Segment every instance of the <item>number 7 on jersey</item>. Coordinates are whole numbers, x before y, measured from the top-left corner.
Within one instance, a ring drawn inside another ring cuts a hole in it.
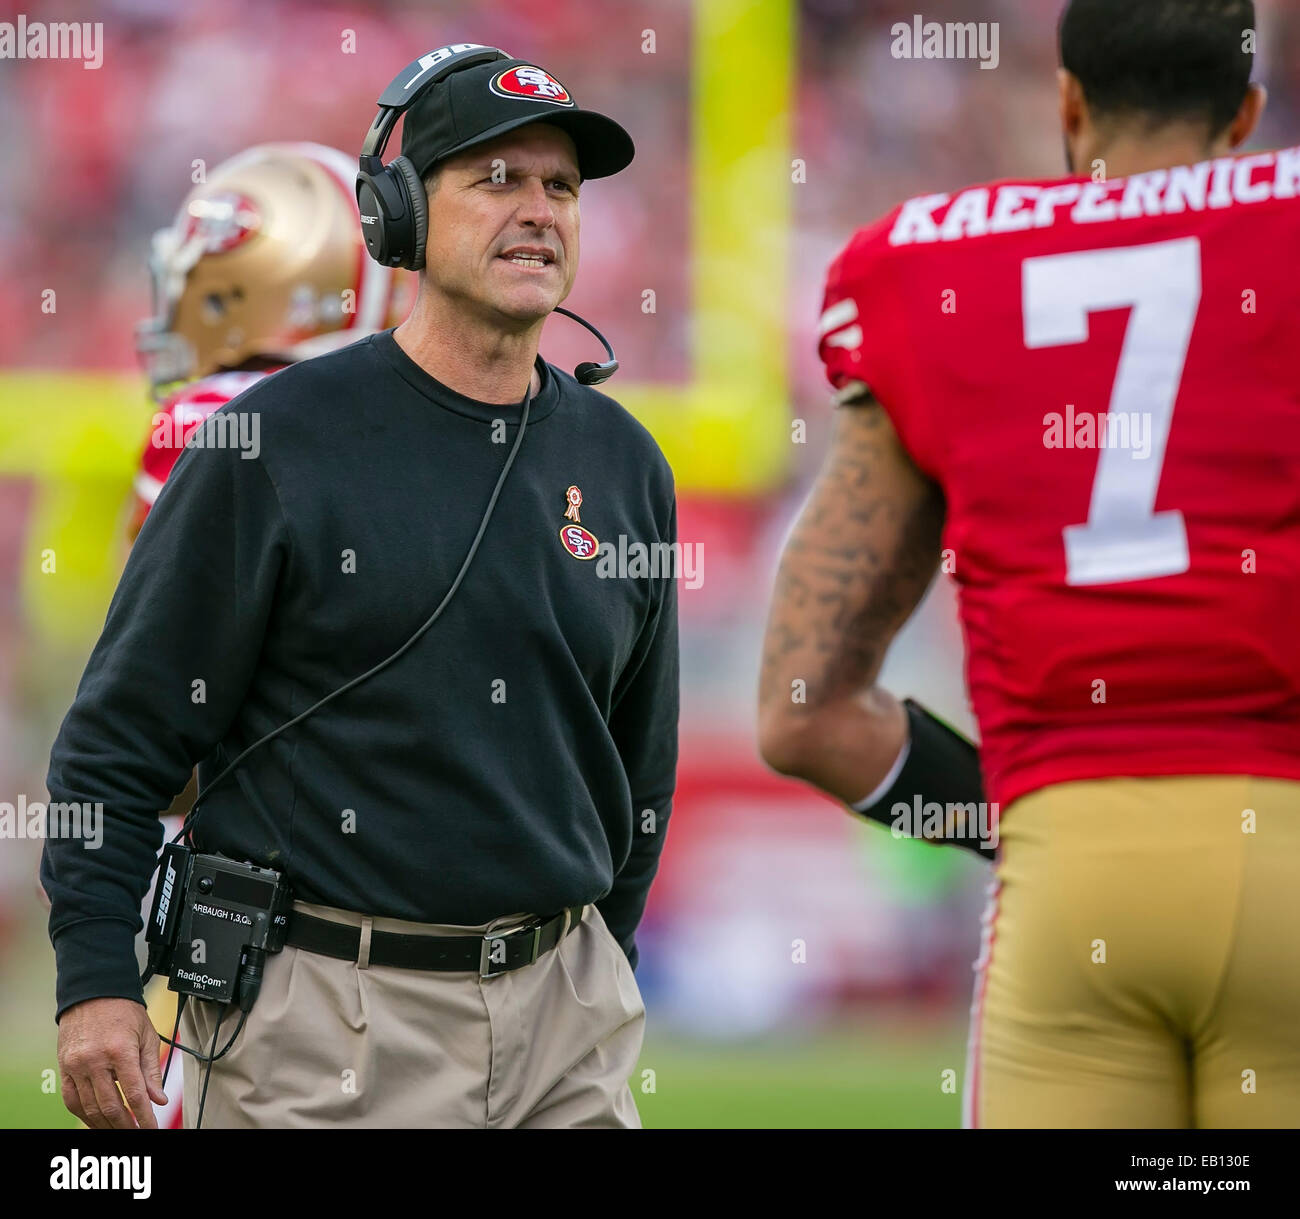
[[[1108,429],[1097,427],[1101,448],[1087,520],[1063,529],[1068,585],[1086,585],[1126,582],[1180,574],[1190,567],[1185,523],[1181,510],[1153,511],[1172,421],[1201,295],[1200,240],[1188,238],[1141,246],[1031,258],[1023,263],[1024,341],[1029,349],[1078,344],[1089,340],[1089,313],[1132,307],[1108,411],[1131,422],[1145,415],[1152,440],[1145,456],[1132,447],[1107,447],[1102,441]]]

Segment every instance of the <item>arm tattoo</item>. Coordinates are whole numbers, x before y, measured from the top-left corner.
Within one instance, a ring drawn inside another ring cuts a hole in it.
[[[762,688],[772,697],[787,699],[794,679],[804,679],[808,706],[854,694],[873,683],[892,637],[920,601],[938,566],[945,503],[937,486],[922,476],[906,455],[884,410],[873,403],[839,409],[830,453],[782,555],[764,649]]]

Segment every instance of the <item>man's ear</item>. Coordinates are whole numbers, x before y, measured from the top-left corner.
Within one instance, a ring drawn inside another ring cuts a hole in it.
[[[1256,130],[1266,107],[1268,96],[1266,88],[1259,83],[1251,83],[1248,87],[1240,107],[1229,128],[1228,135],[1231,148],[1236,149],[1249,140]]]
[[[1087,105],[1081,83],[1069,70],[1060,67],[1057,72],[1060,122],[1067,140],[1074,140],[1084,123],[1087,112]]]
[[[1080,174],[1078,151],[1081,144],[1081,135],[1088,120],[1088,107],[1082,86],[1078,78],[1062,67],[1057,73],[1059,114],[1063,137],[1065,162],[1068,174]]]

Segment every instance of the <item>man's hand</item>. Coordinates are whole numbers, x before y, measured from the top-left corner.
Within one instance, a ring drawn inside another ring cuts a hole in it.
[[[159,1039],[142,1004],[124,998],[98,998],[84,1001],[66,1009],[59,1022],[58,1055],[63,1100],[69,1111],[93,1128],[157,1128],[151,1104],[166,1104],[167,1098],[162,1089]]]

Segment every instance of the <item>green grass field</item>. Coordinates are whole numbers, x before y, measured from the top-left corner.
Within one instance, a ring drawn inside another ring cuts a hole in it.
[[[942,1090],[942,1071],[951,1066],[960,1075],[964,1058],[964,1031],[958,1026],[946,1026],[917,1036],[894,1030],[884,1037],[846,1029],[797,1042],[770,1041],[744,1046],[712,1046],[650,1037],[632,1084],[645,1128],[914,1128],[957,1127],[960,1123],[960,1096]],[[647,1067],[654,1070],[655,1093],[646,1093],[640,1076]]]
[[[812,1128],[953,1127],[959,1123],[959,1097],[940,1090],[940,1063],[961,1067],[961,1031],[955,1030],[940,1037],[874,1043],[845,1031],[795,1044],[766,1042],[743,1046],[714,1046],[657,1037],[649,1040],[632,1083],[646,1129],[689,1128]],[[76,1126],[58,1095],[41,1092],[41,1070],[52,1063],[35,1056],[23,1065],[10,1064],[0,1071],[0,1128],[70,1128]],[[646,1091],[645,1070],[653,1070],[653,1092]]]

